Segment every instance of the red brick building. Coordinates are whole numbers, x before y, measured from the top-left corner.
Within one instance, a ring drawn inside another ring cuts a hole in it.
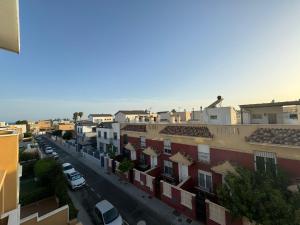
[[[233,225],[244,225],[249,224],[246,220],[232,222],[228,211],[218,204],[216,193],[217,187],[221,185],[224,177],[228,172],[235,172],[235,166],[242,166],[251,169],[268,169],[268,164],[275,164],[290,175],[295,184],[300,181],[300,126],[290,125],[207,125],[185,124],[122,124],[121,129],[121,148],[126,156],[135,162],[136,167],[133,171],[132,182],[140,188],[163,201],[189,217],[204,221],[208,224]]]

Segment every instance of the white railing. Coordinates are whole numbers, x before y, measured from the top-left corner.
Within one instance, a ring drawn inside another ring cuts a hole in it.
[[[206,203],[208,203],[209,211],[209,219],[219,224],[220,225],[226,225],[226,209],[223,207],[208,200],[206,200]]]
[[[189,192],[182,190],[181,191],[181,204],[191,209],[193,209],[192,200],[193,194]]]
[[[111,169],[112,167],[112,161],[114,161],[110,158],[108,158],[108,165]]]
[[[153,183],[154,177],[150,176],[151,175],[146,174],[146,186],[150,188],[151,191],[153,191]]]
[[[119,171],[119,168],[120,162],[116,161],[115,160],[116,171]]]
[[[140,171],[139,171],[135,169],[134,170],[134,179],[139,182],[140,182]]]
[[[172,192],[171,191],[172,185],[166,182],[162,181],[163,185],[163,194],[168,197],[171,198],[172,196]]]

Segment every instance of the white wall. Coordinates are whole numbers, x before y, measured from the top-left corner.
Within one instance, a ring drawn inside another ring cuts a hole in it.
[[[232,107],[218,107],[214,108],[207,108],[202,111],[194,111],[192,114],[191,119],[195,121],[199,121],[201,123],[205,124],[209,124],[226,125],[237,124],[237,114],[234,108]]]

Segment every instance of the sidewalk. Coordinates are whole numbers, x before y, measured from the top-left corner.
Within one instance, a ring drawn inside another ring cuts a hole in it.
[[[154,198],[148,198],[148,194],[134,186],[133,184],[126,182],[118,177],[118,176],[112,173],[108,174],[106,170],[100,166],[100,163],[95,163],[99,160],[89,160],[88,158],[80,156],[79,152],[75,152],[73,148],[71,149],[63,145],[52,140],[56,144],[61,147],[64,151],[75,157],[80,161],[86,166],[94,170],[98,174],[116,186],[121,189],[133,198],[134,198],[144,205],[152,211],[163,216],[168,219],[171,225],[204,225],[204,224],[194,220],[192,221],[182,214],[178,215],[180,213],[174,213],[175,209],[170,207],[163,202],[158,199]]]

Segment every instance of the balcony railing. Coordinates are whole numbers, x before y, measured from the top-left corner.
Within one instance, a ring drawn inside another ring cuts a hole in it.
[[[134,180],[140,184],[140,185],[148,187],[152,192],[153,190],[153,182],[155,178],[155,177],[152,176],[147,173],[150,172],[155,169],[157,168],[152,168],[152,169],[145,171],[145,172],[137,170],[138,169],[133,169],[134,176]]]
[[[187,179],[177,185],[174,185],[162,180],[160,182],[162,183],[163,195],[173,200],[177,201],[177,204],[180,204],[192,210],[194,208],[193,205],[193,198],[197,197],[196,196],[196,194],[195,194],[183,189],[182,187],[190,178],[189,176]]]

